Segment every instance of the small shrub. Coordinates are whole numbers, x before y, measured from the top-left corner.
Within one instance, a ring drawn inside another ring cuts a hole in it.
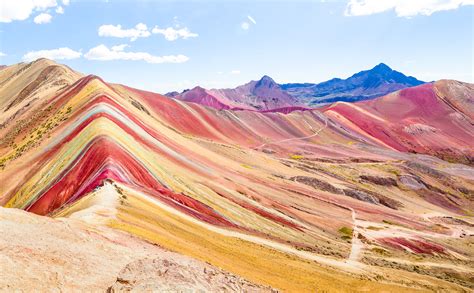
[[[395,223],[388,220],[384,220],[386,219],[382,220],[383,223],[390,225],[397,225]]]
[[[341,227],[338,231],[342,234],[341,238],[345,240],[350,240],[352,237],[353,233],[353,229],[343,226],[345,227]]]
[[[295,155],[290,155],[290,158],[294,160],[300,160],[304,158],[304,156],[300,155],[293,154]]]
[[[376,247],[372,248],[371,250],[374,252],[378,254],[387,256],[391,254],[386,250],[382,248]]]

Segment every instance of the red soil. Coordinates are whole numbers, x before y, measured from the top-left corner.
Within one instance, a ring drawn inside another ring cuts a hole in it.
[[[377,239],[380,243],[396,249],[404,250],[407,249],[419,254],[431,254],[429,255],[438,254],[445,254],[445,248],[437,244],[431,243],[424,240],[409,239],[398,237],[394,237],[392,238],[385,238]]]

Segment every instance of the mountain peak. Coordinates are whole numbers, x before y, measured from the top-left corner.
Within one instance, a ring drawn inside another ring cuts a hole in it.
[[[385,72],[389,72],[393,71],[389,66],[384,63],[381,63],[377,65],[370,71]]]
[[[268,75],[264,75],[260,80],[261,81],[274,82],[274,80],[269,76]]]
[[[206,89],[198,85],[199,86],[195,86],[192,90],[201,91],[205,91]]]
[[[266,75],[265,75],[256,83],[255,88],[259,88],[263,87],[270,88],[275,88],[280,86],[270,77]]]

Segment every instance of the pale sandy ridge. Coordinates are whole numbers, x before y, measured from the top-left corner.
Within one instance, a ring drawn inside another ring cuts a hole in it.
[[[177,288],[184,291],[224,292],[235,291],[270,291],[270,288],[255,285],[239,277],[207,264],[189,257],[172,252],[134,237],[128,234],[99,225],[90,225],[81,220],[66,218],[57,219],[40,216],[20,210],[0,207],[0,284],[0,292],[50,292],[55,291],[72,292],[104,292],[112,285],[114,290],[136,289],[148,291],[162,291]],[[95,211],[89,210],[89,215],[85,219],[92,220],[92,214],[100,212],[97,208]]]

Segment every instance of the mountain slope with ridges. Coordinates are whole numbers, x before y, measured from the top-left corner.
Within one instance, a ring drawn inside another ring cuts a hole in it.
[[[435,157],[402,152],[379,137],[354,130],[342,120],[323,111],[294,111],[290,113],[218,110],[117,84],[109,84],[95,76],[85,76],[53,95],[48,95],[22,112],[22,119],[28,120],[39,112],[35,125],[18,128],[18,121],[9,119],[11,112],[0,113],[1,120],[8,121],[1,134],[11,137],[11,143],[0,146],[0,203],[6,207],[17,208],[52,217],[80,218],[97,227],[106,226],[159,245],[172,251],[204,261],[258,284],[289,291],[342,290],[400,290],[413,289],[462,290],[470,287],[468,260],[473,257],[468,245],[472,231],[470,215],[474,209],[472,199],[474,184],[471,167],[447,162]],[[439,87],[444,99],[460,105],[471,103],[468,95],[460,99],[451,95],[466,91],[455,87],[446,92]],[[106,187],[116,194],[112,197],[97,196]],[[454,259],[458,268],[454,271],[447,265]],[[384,262],[388,254],[395,264]],[[450,141],[441,141],[449,147]]]
[[[458,161],[470,164],[474,163],[474,151],[472,139],[474,137],[472,104],[474,103],[474,85],[448,80],[442,80],[436,82],[405,89],[374,100],[351,104],[347,103],[337,103],[328,107],[324,112],[337,119],[341,116],[340,122],[360,133],[376,139],[400,151],[407,151],[434,155],[452,161]]]

